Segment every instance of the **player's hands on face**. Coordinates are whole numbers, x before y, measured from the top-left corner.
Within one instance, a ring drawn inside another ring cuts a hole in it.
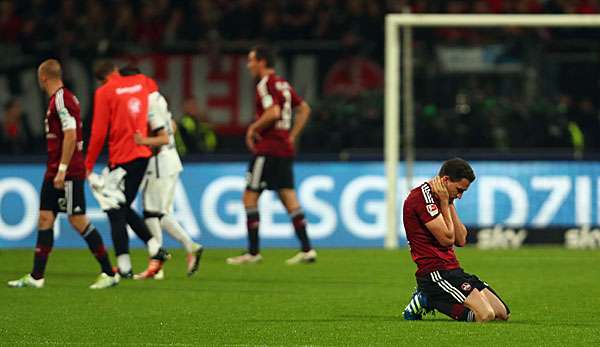
[[[53,184],[56,189],[63,190],[64,188],[65,182],[65,178],[66,172],[62,172],[58,171],[54,179]]]
[[[432,189],[434,193],[435,193],[442,202],[449,202],[449,194],[447,189],[443,183],[442,180],[439,176],[436,176],[431,182]]]

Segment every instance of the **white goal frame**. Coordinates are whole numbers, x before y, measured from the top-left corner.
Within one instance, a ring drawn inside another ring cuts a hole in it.
[[[499,27],[508,26],[531,27],[600,27],[600,15],[481,15],[475,14],[467,15],[421,14],[387,14],[385,21],[385,93],[384,146],[385,168],[387,181],[386,202],[386,230],[384,247],[388,249],[394,249],[398,247],[398,221],[397,217],[398,195],[398,172],[400,145],[400,95],[402,91],[404,100],[402,113],[407,126],[406,133],[408,149],[406,160],[407,185],[412,186],[412,170],[414,163],[414,150],[412,142],[414,135],[413,120],[414,122],[412,84],[412,27]],[[399,39],[399,27],[403,29],[403,62],[404,72],[401,77],[400,61],[401,51]],[[401,78],[405,88],[401,89]]]

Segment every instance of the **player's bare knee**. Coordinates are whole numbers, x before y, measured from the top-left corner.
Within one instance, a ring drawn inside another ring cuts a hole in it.
[[[256,208],[258,204],[258,200],[259,194],[255,192],[247,190],[244,193],[242,198],[244,206],[246,209],[251,208]]]
[[[39,217],[38,220],[38,227],[40,230],[44,230],[52,228],[54,223],[55,218],[54,214],[50,211],[40,211]]]
[[[85,231],[85,229],[89,223],[88,218],[84,215],[69,215],[68,218],[70,225],[77,231],[81,234]]]

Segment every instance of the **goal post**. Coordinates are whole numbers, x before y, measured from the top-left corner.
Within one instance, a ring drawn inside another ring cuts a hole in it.
[[[385,171],[387,181],[386,200],[386,230],[384,244],[385,249],[394,249],[398,247],[398,171],[400,147],[400,95],[403,96],[402,114],[406,125],[413,128],[413,115],[412,73],[407,70],[412,68],[412,28],[417,27],[503,27],[508,26],[531,27],[600,27],[600,15],[496,15],[478,14],[456,15],[434,14],[387,14],[385,21],[385,62],[384,149]],[[406,160],[407,168],[406,172],[408,185],[412,183],[412,169],[414,162],[414,148],[407,153]],[[399,29],[403,29],[403,44],[400,43]],[[404,133],[409,136],[414,133],[414,129],[409,129]],[[402,56],[402,67],[400,60]],[[414,147],[410,142],[408,145]]]

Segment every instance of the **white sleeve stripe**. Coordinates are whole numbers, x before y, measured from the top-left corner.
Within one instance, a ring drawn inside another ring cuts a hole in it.
[[[65,108],[64,103],[64,96],[63,89],[61,89],[56,92],[55,101],[57,111],[61,110]]]
[[[433,204],[434,202],[434,201],[431,195],[431,191],[428,185],[427,184],[423,184],[421,187],[422,193],[424,197],[425,202],[428,204]]]
[[[59,115],[62,120],[64,114],[66,113],[66,115],[71,116],[64,104],[64,94],[62,89],[61,89],[56,93],[55,100],[55,104],[57,112]]]
[[[261,98],[267,95],[269,95],[267,86],[268,76],[266,76],[258,83],[257,87],[259,94]]]
[[[62,88],[56,92],[55,97],[55,105],[57,113],[60,119],[63,130],[76,129],[77,126],[75,118],[71,116],[68,110],[64,104],[64,92]]]

